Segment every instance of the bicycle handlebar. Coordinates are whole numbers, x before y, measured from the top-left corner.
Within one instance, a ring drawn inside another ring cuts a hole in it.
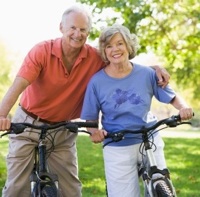
[[[191,122],[185,122],[187,121],[181,122],[181,118],[180,115],[174,115],[168,118],[164,119],[163,119],[159,121],[153,125],[149,127],[142,127],[141,129],[137,130],[122,130],[115,132],[108,133],[106,137],[104,138],[111,138],[113,142],[117,142],[123,139],[124,135],[130,133],[132,134],[147,133],[150,131],[154,130],[160,126],[165,124],[166,125],[169,127],[175,127],[182,124],[191,124]]]
[[[10,130],[5,133],[1,135],[1,137],[8,134],[19,134],[23,132],[27,128],[31,128],[39,130],[48,130],[55,129],[59,127],[63,126],[67,129],[68,129],[72,132],[77,133],[79,131],[78,128],[85,127],[94,128],[98,128],[98,123],[94,122],[61,122],[51,125],[45,125],[47,124],[39,125],[35,125],[28,123],[11,123]]]

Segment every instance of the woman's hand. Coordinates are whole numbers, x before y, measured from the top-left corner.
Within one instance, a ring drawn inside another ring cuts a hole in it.
[[[180,113],[181,120],[188,120],[192,118],[194,113],[193,112],[192,108],[186,107],[187,108],[183,108],[179,110],[179,115]]]
[[[96,129],[92,129],[92,132],[90,129],[91,134],[90,138],[92,142],[96,143],[100,143],[104,140],[106,135],[107,135],[107,132],[104,130]]]

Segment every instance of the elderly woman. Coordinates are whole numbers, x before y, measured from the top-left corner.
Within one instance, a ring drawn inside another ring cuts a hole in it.
[[[82,110],[81,118],[88,121],[99,121],[99,114],[102,114],[101,121],[103,128],[98,130],[90,129],[92,133],[91,140],[96,143],[102,142],[106,143],[108,139],[104,139],[108,132],[114,132],[125,129],[132,130],[139,129],[144,126],[149,126],[155,123],[157,119],[150,111],[152,97],[155,96],[159,102],[172,104],[178,110],[182,120],[189,119],[192,117],[192,110],[169,86],[162,88],[158,86],[155,71],[151,68],[130,62],[129,60],[135,57],[139,45],[136,36],[129,31],[126,27],[119,25],[113,25],[103,30],[99,39],[99,47],[100,53],[107,66],[93,76],[88,85]],[[104,158],[108,197],[135,197],[140,196],[138,174],[138,164],[141,163],[141,156],[139,152],[139,148],[141,139],[129,138],[116,143],[112,143],[105,147],[103,154]],[[155,155],[160,170],[166,168],[166,164],[163,151],[164,143],[159,134],[156,134],[155,139],[156,148]]]

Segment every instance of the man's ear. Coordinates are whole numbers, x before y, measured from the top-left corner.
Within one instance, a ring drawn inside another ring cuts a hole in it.
[[[61,21],[60,24],[59,28],[61,33],[63,33],[63,25]]]

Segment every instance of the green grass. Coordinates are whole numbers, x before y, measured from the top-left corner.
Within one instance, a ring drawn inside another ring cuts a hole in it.
[[[165,152],[167,160],[168,168],[170,169],[171,173],[171,177],[175,186],[176,190],[178,196],[185,197],[199,197],[200,195],[200,161],[200,147],[199,149],[200,143],[200,139],[188,139],[168,138],[164,138],[166,146]]]
[[[104,169],[102,153],[102,146],[99,144],[92,144],[89,137],[84,135],[79,135],[77,143],[78,155],[79,161],[78,159],[79,167],[79,176],[83,184],[83,197],[94,197],[92,196],[99,197],[105,197],[105,184]]]
[[[167,163],[171,173],[171,177],[175,186],[177,193],[178,197],[200,197],[200,192],[199,188],[200,184],[200,139],[190,138],[191,139],[183,138],[164,138],[165,144],[165,152]],[[84,135],[80,135],[78,138],[77,144],[79,163],[79,176],[83,184],[83,197],[105,197],[105,186],[104,171],[102,153],[102,148],[100,144],[92,144],[88,136]],[[7,138],[2,138],[4,139],[0,139],[0,193],[3,186],[6,177],[5,158],[4,160],[7,150]]]
[[[6,168],[5,157],[7,153],[8,141],[7,137],[3,137],[5,138],[0,139],[0,194],[6,178]]]

